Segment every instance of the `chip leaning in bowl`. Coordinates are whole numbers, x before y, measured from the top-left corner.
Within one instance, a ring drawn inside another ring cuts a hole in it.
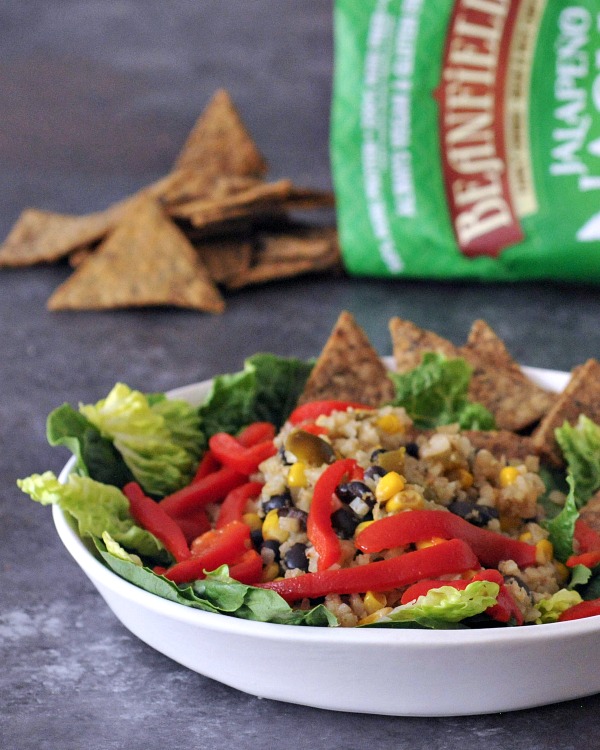
[[[67,445],[76,456],[74,470],[63,484],[50,472],[17,481],[22,490],[40,503],[56,503],[75,521],[80,535],[91,537],[102,559],[116,574],[153,593],[189,607],[265,622],[296,625],[362,627],[476,628],[546,624],[600,613],[600,536],[595,529],[595,494],[600,486],[600,427],[584,415],[556,430],[556,439],[565,457],[565,466],[546,466],[534,452],[531,438],[495,430],[494,415],[467,397],[472,369],[465,360],[430,352],[414,370],[397,376],[387,373],[352,320],[343,317],[316,364],[261,354],[249,359],[242,372],[215,378],[206,401],[199,408],[158,394],[144,394],[119,383],[103,401],[74,409],[65,404],[48,417],[48,436],[52,445]],[[351,370],[339,359],[341,341],[352,356]]]

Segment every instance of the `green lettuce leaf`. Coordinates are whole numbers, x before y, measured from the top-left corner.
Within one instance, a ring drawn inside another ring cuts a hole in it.
[[[146,492],[154,496],[161,497],[186,485],[190,482],[204,443],[204,436],[200,429],[200,421],[196,410],[185,402],[180,401],[169,404],[164,400],[149,400],[143,393],[131,389],[123,383],[117,383],[106,398],[93,405],[80,405],[79,410],[100,432],[102,436],[111,440],[135,478]],[[176,420],[183,420],[183,425],[174,429],[173,425]]]
[[[44,505],[57,504],[76,520],[80,537],[100,538],[107,531],[110,537],[128,550],[136,552],[143,556],[160,561],[170,561],[171,557],[162,544],[154,535],[138,526],[129,511],[129,502],[123,493],[116,487],[102,484],[90,478],[69,474],[66,484],[61,484],[52,472],[48,471],[40,475],[36,474],[16,481],[19,488],[34,500]]]
[[[567,422],[555,430],[555,437],[561,449],[569,470],[575,481],[574,492],[577,505],[580,509],[600,487],[600,426],[582,414],[574,426]]]
[[[149,568],[140,566],[123,556],[118,550],[110,549],[99,539],[95,539],[96,546],[108,566],[122,578],[151,593],[187,606],[210,612],[224,614],[244,619],[273,623],[324,627],[337,625],[337,620],[322,604],[306,611],[295,611],[275,592],[242,584],[229,577],[227,566],[223,566],[212,572],[207,573],[206,578],[191,584],[177,585],[165,577],[156,574]]]
[[[46,429],[47,440],[51,446],[63,445],[71,451],[76,459],[75,471],[84,476],[88,476],[100,482],[121,487],[134,479],[133,475],[114,446],[111,440],[102,436],[97,428],[84,416],[68,404],[64,404],[51,412],[47,418]]]
[[[467,585],[464,590],[459,590],[451,586],[442,586],[431,590],[425,595],[420,597],[414,602],[399,606],[394,609],[384,618],[379,622],[428,622],[433,623],[438,621],[443,622],[457,623],[463,620],[480,614],[490,607],[496,604],[499,588],[498,584],[488,581],[474,581]]]
[[[217,376],[214,380],[206,400],[199,408],[202,428],[208,438],[220,430],[234,434],[247,425],[255,421],[270,421],[279,429],[293,409],[314,364],[293,358],[285,358],[270,354],[260,353],[247,359],[241,372]]]
[[[396,387],[396,394],[392,403],[396,406],[403,406],[418,428],[428,429],[447,424],[458,423],[462,429],[490,430],[495,428],[495,421],[493,416],[483,405],[469,401],[467,395],[472,369],[463,358],[447,359],[442,355],[430,351],[423,355],[422,363],[407,373],[389,373]]]
[[[567,478],[569,489],[565,503],[559,514],[544,523],[545,528],[549,531],[549,539],[553,546],[555,558],[564,563],[573,553],[573,538],[576,520],[579,516],[579,512],[574,493],[575,481],[572,475],[568,473]]]
[[[536,620],[536,624],[550,623],[558,621],[559,616],[566,610],[582,601],[581,595],[576,591],[565,589],[561,589],[548,598],[540,601],[535,605],[540,612],[540,617]]]

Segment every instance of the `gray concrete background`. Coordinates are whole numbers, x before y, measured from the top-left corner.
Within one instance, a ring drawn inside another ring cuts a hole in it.
[[[304,357],[317,355],[341,309],[352,310],[382,354],[390,353],[387,318],[398,314],[461,343],[475,317],[486,317],[522,363],[567,369],[600,352],[600,302],[597,287],[539,284],[495,286],[314,278],[282,282],[229,295],[226,314],[216,317],[179,310],[49,314],[44,304],[70,269],[60,266],[0,272],[0,747],[12,750],[215,748],[349,748],[380,747],[499,750],[508,747],[579,749],[594,747],[600,699],[596,697],[514,714],[429,720],[336,714],[252,698],[187,671],[139,642],[118,623],[57,540],[48,509],[36,506],[17,490],[14,479],[47,469],[59,471],[68,453],[46,445],[44,424],[47,412],[64,402],[97,401],[118,379],[147,391],[163,390],[239,368],[245,356],[260,350]],[[228,88],[271,165],[272,177],[289,176],[312,187],[330,187],[327,138],[332,65],[331,3],[323,0],[212,0],[157,2],[150,0],[8,0],[0,4],[0,234],[4,235],[24,206],[67,212],[87,212],[104,206],[166,172],[200,110],[217,87]],[[452,682],[440,655],[440,679]],[[399,673],[398,690],[410,690]]]

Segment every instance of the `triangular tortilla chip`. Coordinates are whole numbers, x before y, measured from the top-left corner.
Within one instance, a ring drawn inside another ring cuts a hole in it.
[[[459,350],[473,368],[473,374],[469,392],[470,398],[483,404],[494,414],[498,426],[503,429],[517,431],[527,428],[540,420],[551,408],[556,398],[554,394],[547,392],[528,378],[511,356],[504,343],[485,321],[477,320],[473,325],[466,345]]]
[[[122,205],[119,204],[104,211],[81,216],[60,214],[31,208],[23,211],[4,242],[0,247],[0,266],[16,267],[55,262],[72,252],[100,241],[114,226],[122,215]]]
[[[196,122],[175,162],[174,169],[195,169],[213,178],[228,175],[259,177],[265,174],[267,167],[266,162],[247,130],[227,91],[218,89]]]
[[[252,255],[252,244],[248,241],[229,239],[207,241],[194,245],[210,276],[215,283],[227,285],[231,279],[243,274],[249,269]]]
[[[577,420],[580,414],[584,414],[594,422],[600,422],[600,363],[595,359],[589,359],[583,364],[573,369],[570,381],[555,402],[552,408],[540,423],[532,435],[534,446],[539,453],[554,463],[560,465],[563,461],[560,450],[554,436],[555,429],[562,426],[566,421],[573,425]]]
[[[429,351],[437,352],[448,358],[454,358],[459,356],[457,348],[449,341],[428,330],[426,330],[407,320],[404,320],[394,316],[389,322],[389,328],[392,340],[394,358],[397,372],[403,373],[413,369],[421,363],[423,354]]]
[[[48,302],[49,310],[82,309],[104,309],[160,305],[170,305],[218,313],[224,310],[224,302],[193,247],[185,236],[165,214],[162,208],[152,199],[144,198],[139,200],[127,213],[120,224],[87,260],[81,264],[65,282],[55,291]]]
[[[372,406],[378,406],[393,399],[395,390],[384,365],[362,329],[358,325],[350,313],[344,310],[339,317],[313,369],[298,403],[327,399],[349,400]]]

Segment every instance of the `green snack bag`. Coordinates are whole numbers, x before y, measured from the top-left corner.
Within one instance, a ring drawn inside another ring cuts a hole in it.
[[[342,253],[348,272],[358,275],[446,279],[457,278],[503,281],[535,279],[600,282],[600,55],[600,0],[335,0],[335,67],[331,138],[332,161]]]

